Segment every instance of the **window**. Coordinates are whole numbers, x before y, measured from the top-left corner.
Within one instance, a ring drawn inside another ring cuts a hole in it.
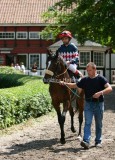
[[[15,33],[13,32],[0,32],[0,39],[14,39],[15,37]]]
[[[38,32],[29,32],[29,39],[40,39],[40,33]]]
[[[44,35],[41,34],[41,39],[53,39],[53,37],[52,33],[48,33],[50,34]]]
[[[27,60],[28,54],[24,53],[22,54],[17,54],[17,58],[19,63],[23,62],[26,68],[28,67],[28,58]]]
[[[29,57],[30,55],[29,60],[29,64],[30,70],[35,62],[36,63],[39,69],[40,61],[40,55],[38,54],[30,54]]]
[[[80,52],[80,66],[86,66],[89,61],[90,63],[91,59],[91,53],[89,52]]]
[[[94,62],[97,66],[98,67],[103,67],[104,65],[104,53],[102,52],[94,52],[93,56],[93,60]]]
[[[27,39],[27,32],[17,32],[16,34],[16,38],[19,39]]]

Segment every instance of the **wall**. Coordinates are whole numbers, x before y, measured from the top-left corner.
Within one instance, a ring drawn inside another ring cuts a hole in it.
[[[0,48],[12,48],[11,53],[11,54],[24,53],[46,53],[47,49],[47,47],[53,43],[52,40],[44,40],[42,39],[32,40],[28,38],[29,39],[20,40],[22,39],[13,39],[7,40],[9,39],[4,39],[0,40]],[[22,32],[27,32],[28,36],[29,35],[29,31],[33,31],[37,32],[35,31],[41,32],[43,30],[44,26],[36,26],[32,27],[26,26],[19,26],[15,27],[17,26],[12,27],[8,26],[10,27],[6,26],[8,27],[0,27],[0,32],[12,32],[12,31],[16,33],[17,32],[21,31]]]
[[[111,68],[114,68],[115,70],[115,54],[111,54]],[[110,67],[109,64],[109,54],[107,54],[106,57],[106,67],[109,68]]]
[[[106,56],[106,77],[110,83],[110,80],[111,82],[111,83],[115,83],[115,54],[111,54],[111,70],[110,69],[110,57],[108,56],[110,56],[108,53]],[[111,80],[110,79],[111,76]],[[111,72],[111,73],[110,74],[110,72]]]

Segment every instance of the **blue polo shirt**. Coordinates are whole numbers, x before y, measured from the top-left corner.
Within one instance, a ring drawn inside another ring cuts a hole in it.
[[[100,75],[98,75],[94,78],[86,77],[82,78],[80,82],[77,83],[77,86],[80,88],[84,89],[85,95],[85,99],[86,101],[90,101],[91,100],[93,95],[97,92],[101,91],[106,87],[104,87],[106,83],[108,83],[107,79],[104,77]],[[98,102],[102,102],[104,101],[104,97],[101,95],[98,100],[100,101]]]

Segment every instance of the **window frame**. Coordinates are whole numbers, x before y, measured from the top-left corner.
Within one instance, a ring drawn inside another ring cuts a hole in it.
[[[93,54],[93,62],[96,64],[97,68],[103,68],[104,66],[104,52],[102,51],[94,51]],[[94,56],[95,53],[102,54],[103,54],[103,66],[98,66],[95,61]]]
[[[11,39],[9,40],[14,40],[15,38],[15,32],[9,31],[5,32],[0,32],[1,33],[13,33],[14,34],[14,38],[0,38],[0,40]]]
[[[27,32],[22,31],[24,32],[19,31],[17,32],[16,33],[16,39],[21,40],[27,39],[28,37]],[[18,33],[26,33],[26,38],[18,38]]]
[[[86,64],[82,64],[81,62],[80,53],[87,53],[88,52],[90,54],[89,57],[89,63],[91,60],[91,51],[83,51],[79,51],[79,66],[82,67],[86,67]]]
[[[32,31],[30,32],[29,33],[29,39],[38,40],[40,39],[40,32]],[[30,35],[32,33],[38,33],[39,34],[39,38],[31,38]]]
[[[31,65],[30,67],[30,61],[31,55],[38,55],[39,57],[39,66],[37,67],[37,71],[40,67],[40,53],[31,53],[33,54],[29,54],[29,69],[33,68],[32,67]]]

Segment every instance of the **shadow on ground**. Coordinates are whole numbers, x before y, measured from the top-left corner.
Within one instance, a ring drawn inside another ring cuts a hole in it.
[[[65,147],[64,149],[64,147],[60,148],[60,146],[65,146],[61,144],[57,138],[54,139],[42,140],[37,140],[22,144],[18,144],[12,145],[10,148],[6,148],[11,152],[6,152],[0,153],[0,155],[7,155],[5,156],[11,155],[18,154],[22,152],[25,152],[31,150],[31,151],[34,150],[39,150],[46,149],[46,148],[51,152],[57,153],[65,151],[69,152],[73,152],[76,153],[82,150],[83,152],[83,150],[86,151],[81,147],[75,148],[69,147],[71,148],[67,147],[69,148]],[[67,137],[66,140],[69,141],[67,142],[72,141],[71,139],[70,141],[71,137]],[[56,148],[52,146],[57,145],[59,146]],[[92,145],[91,149],[93,147]]]
[[[9,148],[6,148],[10,150],[10,152],[6,152],[0,153],[0,154],[4,155],[8,155],[17,154],[21,152],[24,152],[30,150],[36,150],[34,149],[39,150],[45,148],[49,147],[47,148],[49,148],[56,144],[57,143],[58,143],[57,139],[51,139],[47,140],[38,140],[32,141],[25,143],[21,144],[17,144],[13,145]]]

